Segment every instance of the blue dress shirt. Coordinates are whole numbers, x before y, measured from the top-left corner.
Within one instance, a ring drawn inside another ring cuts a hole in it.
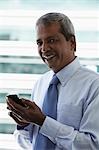
[[[47,116],[39,132],[51,139],[57,145],[55,149],[56,150],[99,150],[99,75],[96,73],[81,66],[79,62],[79,60],[76,56],[75,60],[61,70],[56,74],[60,82],[58,85],[59,97],[58,95],[57,116],[57,120],[55,120]],[[30,124],[30,125],[26,127],[22,130],[16,130],[14,134],[15,134],[16,139],[20,146],[24,149],[30,150],[31,149],[33,150],[33,146],[34,146],[38,131],[38,126],[34,125],[34,126]],[[50,72],[45,73],[37,82],[33,89],[32,96],[32,100],[42,109],[43,100],[48,87],[53,75],[53,71],[48,71]]]

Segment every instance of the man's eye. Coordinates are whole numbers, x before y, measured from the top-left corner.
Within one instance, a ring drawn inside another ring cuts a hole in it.
[[[40,46],[42,45],[42,41],[37,41],[37,45]]]
[[[52,44],[58,41],[60,41],[56,38],[52,38],[51,40],[50,38],[48,42]]]
[[[55,39],[50,39],[49,41],[50,43],[54,43],[55,41]]]

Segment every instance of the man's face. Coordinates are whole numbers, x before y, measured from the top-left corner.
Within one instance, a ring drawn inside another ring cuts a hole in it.
[[[72,39],[73,37],[68,41],[66,41],[66,39],[62,33],[60,33],[60,27],[58,23],[54,23],[52,24],[51,24],[47,26],[43,25],[45,24],[40,24],[36,27],[37,35],[37,39],[38,51],[41,57],[46,64],[55,72],[56,72],[60,71],[63,67],[67,65],[75,58],[74,53],[75,41]]]

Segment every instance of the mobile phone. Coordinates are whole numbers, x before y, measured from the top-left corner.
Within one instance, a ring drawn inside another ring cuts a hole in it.
[[[20,104],[20,105],[25,107],[25,106],[22,102],[22,100],[15,94],[11,94],[13,95],[7,95],[8,98],[10,98],[18,104]]]

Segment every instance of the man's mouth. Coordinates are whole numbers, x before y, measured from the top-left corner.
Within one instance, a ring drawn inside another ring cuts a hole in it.
[[[49,60],[53,58],[54,57],[56,56],[52,54],[52,55],[45,56],[45,54],[43,57],[44,59]]]

